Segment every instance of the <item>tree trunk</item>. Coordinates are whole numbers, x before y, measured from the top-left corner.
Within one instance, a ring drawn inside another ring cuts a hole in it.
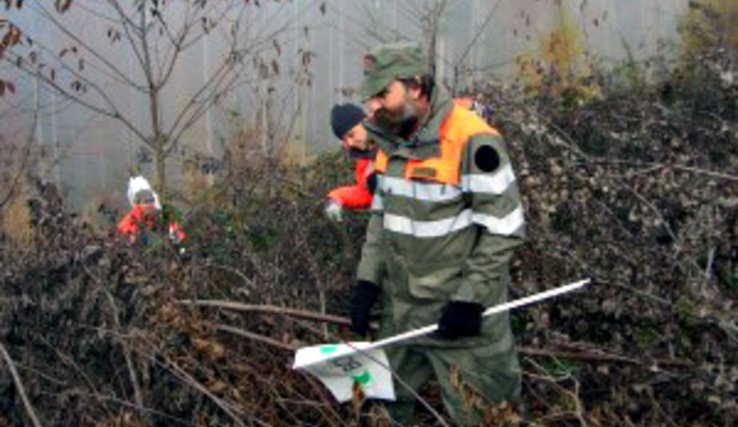
[[[162,136],[158,136],[155,141],[156,147],[155,159],[156,175],[155,187],[160,199],[161,203],[165,203],[166,197],[167,184],[166,177],[166,160],[164,140]]]
[[[164,203],[167,197],[166,192],[166,138],[162,131],[160,119],[160,110],[159,99],[160,85],[155,81],[151,58],[150,57],[149,46],[146,31],[141,36],[141,42],[144,60],[143,65],[148,84],[148,89],[152,138],[151,144],[155,154],[155,175],[154,187],[159,196],[160,202]],[[141,28],[146,28],[146,8],[142,7],[140,12]]]

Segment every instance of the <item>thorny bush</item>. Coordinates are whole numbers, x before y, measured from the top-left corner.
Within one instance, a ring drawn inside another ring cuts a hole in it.
[[[583,277],[594,279],[589,290],[513,314],[513,323],[525,368],[523,406],[487,405],[488,424],[622,426],[728,426],[736,424],[738,326],[735,322],[738,269],[738,87],[707,66],[697,85],[680,75],[635,91],[605,89],[600,99],[582,103],[525,98],[513,89],[489,87],[485,100],[495,109],[494,123],[506,136],[525,200],[529,238],[514,261],[514,298]],[[116,426],[173,425],[357,425],[356,405],[336,405],[315,381],[289,369],[291,348],[348,337],[342,327],[327,327],[278,312],[286,308],[346,315],[349,286],[362,240],[365,215],[356,215],[340,226],[321,217],[322,196],[330,186],[350,179],[349,164],[333,153],[298,171],[271,164],[241,174],[238,183],[225,179],[213,204],[186,212],[182,225],[189,233],[186,259],[164,240],[143,248],[129,246],[111,233],[102,235],[64,212],[55,191],[42,191],[33,201],[32,244],[19,248],[6,239],[0,249],[0,343],[6,348],[32,406],[44,425]],[[0,364],[0,425],[25,425],[29,419],[18,386],[5,359]],[[244,311],[183,303],[188,300],[221,300],[252,305]],[[432,405],[441,406],[433,385],[422,392]],[[417,416],[422,426],[438,423],[425,411]],[[274,311],[257,310],[253,305],[279,307]]]

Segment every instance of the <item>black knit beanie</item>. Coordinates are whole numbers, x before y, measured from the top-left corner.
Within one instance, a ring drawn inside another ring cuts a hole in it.
[[[340,104],[334,106],[331,111],[331,125],[336,138],[341,139],[355,126],[363,121],[366,116],[362,109],[355,105],[351,104]]]

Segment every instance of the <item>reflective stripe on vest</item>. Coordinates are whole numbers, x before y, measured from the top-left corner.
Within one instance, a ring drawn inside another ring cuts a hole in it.
[[[439,202],[453,200],[462,196],[462,192],[460,188],[454,185],[431,182],[425,182],[385,176],[379,176],[379,183],[380,187],[385,193],[397,196],[401,196],[423,201]]]
[[[504,217],[500,218],[490,215],[473,212],[469,209],[465,209],[456,216],[434,221],[418,221],[399,215],[385,213],[383,223],[386,230],[419,238],[429,238],[442,237],[475,224],[485,227],[492,234],[508,236],[513,234],[524,226],[524,216],[522,207],[518,206],[517,208]]]

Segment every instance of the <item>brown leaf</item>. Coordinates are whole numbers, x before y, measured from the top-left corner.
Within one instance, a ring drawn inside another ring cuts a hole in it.
[[[222,393],[228,386],[226,383],[220,380],[215,380],[207,384],[207,386],[208,390],[213,393],[218,394]]]
[[[55,8],[59,13],[63,13],[67,11],[71,6],[72,2],[72,0],[56,0],[55,3]]]

